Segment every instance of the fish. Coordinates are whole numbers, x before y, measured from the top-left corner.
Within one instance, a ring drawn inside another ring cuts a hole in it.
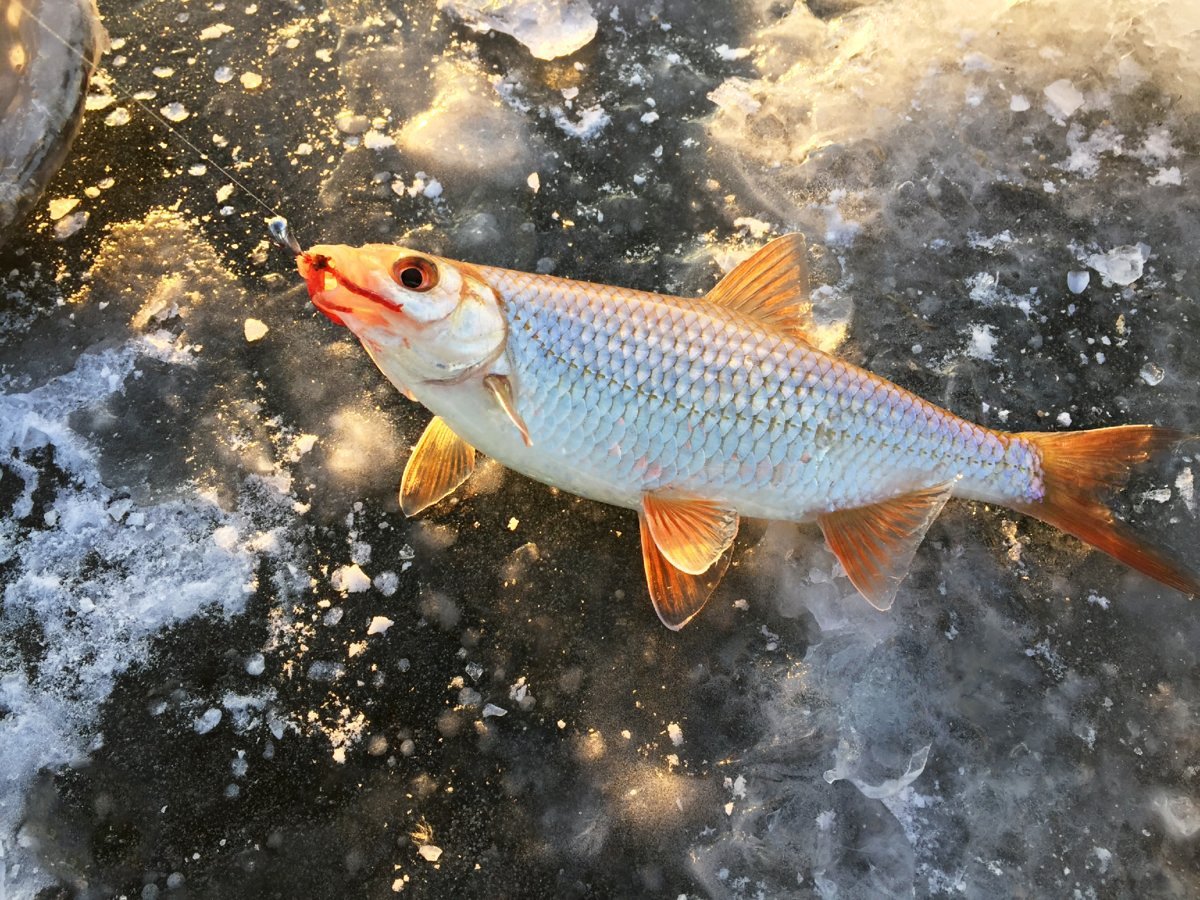
[[[1003,432],[975,424],[815,345],[805,238],[793,233],[772,240],[731,271],[703,297],[687,298],[462,262],[390,244],[301,246],[282,228],[275,239],[294,253],[312,302],[330,320],[351,329],[384,377],[434,415],[409,456],[400,481],[399,500],[404,515],[414,516],[448,496],[471,475],[478,451],[533,479],[586,498],[637,511],[646,581],[653,607],[664,626],[678,631],[699,613],[726,572],[742,517],[816,523],[855,589],[876,609],[889,610],[925,534],[951,497],[1002,506],[1051,524],[1186,596],[1200,595],[1200,575],[1136,533],[1115,515],[1104,497],[1126,485],[1132,469],[1194,437],[1185,431],[1151,425],[1127,425],[1072,432]]]

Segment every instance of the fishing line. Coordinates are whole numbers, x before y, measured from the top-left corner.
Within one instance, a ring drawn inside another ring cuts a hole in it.
[[[212,166],[275,218],[282,218],[275,208],[270,205],[229,170],[214,160],[157,112],[124,89],[109,70],[105,69],[103,72],[115,94],[140,109],[188,148],[198,155],[201,160]],[[29,9],[22,0],[10,0],[27,16],[83,63],[88,72],[89,81],[96,72],[101,70],[99,63],[90,60],[43,20]]]

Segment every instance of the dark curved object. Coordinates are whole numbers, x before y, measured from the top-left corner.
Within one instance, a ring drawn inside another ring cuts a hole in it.
[[[108,42],[93,0],[8,0],[0,7],[0,245],[10,238],[63,162],[81,124],[89,78]]]

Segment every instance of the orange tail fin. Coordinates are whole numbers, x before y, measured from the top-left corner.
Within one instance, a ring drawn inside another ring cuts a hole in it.
[[[1200,575],[1138,538],[1128,526],[1119,521],[1100,498],[1102,493],[1120,489],[1127,483],[1132,468],[1194,436],[1176,430],[1152,426],[1134,425],[1064,433],[1029,432],[1018,435],[1034,444],[1041,453],[1045,494],[1040,502],[1021,505],[1015,508],[1071,534],[1162,583],[1189,595],[1200,595]]]

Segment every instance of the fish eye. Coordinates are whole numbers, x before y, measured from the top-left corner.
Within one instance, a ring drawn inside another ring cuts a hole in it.
[[[434,263],[422,257],[411,256],[399,259],[392,265],[392,277],[399,284],[407,289],[418,292],[424,292],[433,288],[438,283],[438,270]]]

